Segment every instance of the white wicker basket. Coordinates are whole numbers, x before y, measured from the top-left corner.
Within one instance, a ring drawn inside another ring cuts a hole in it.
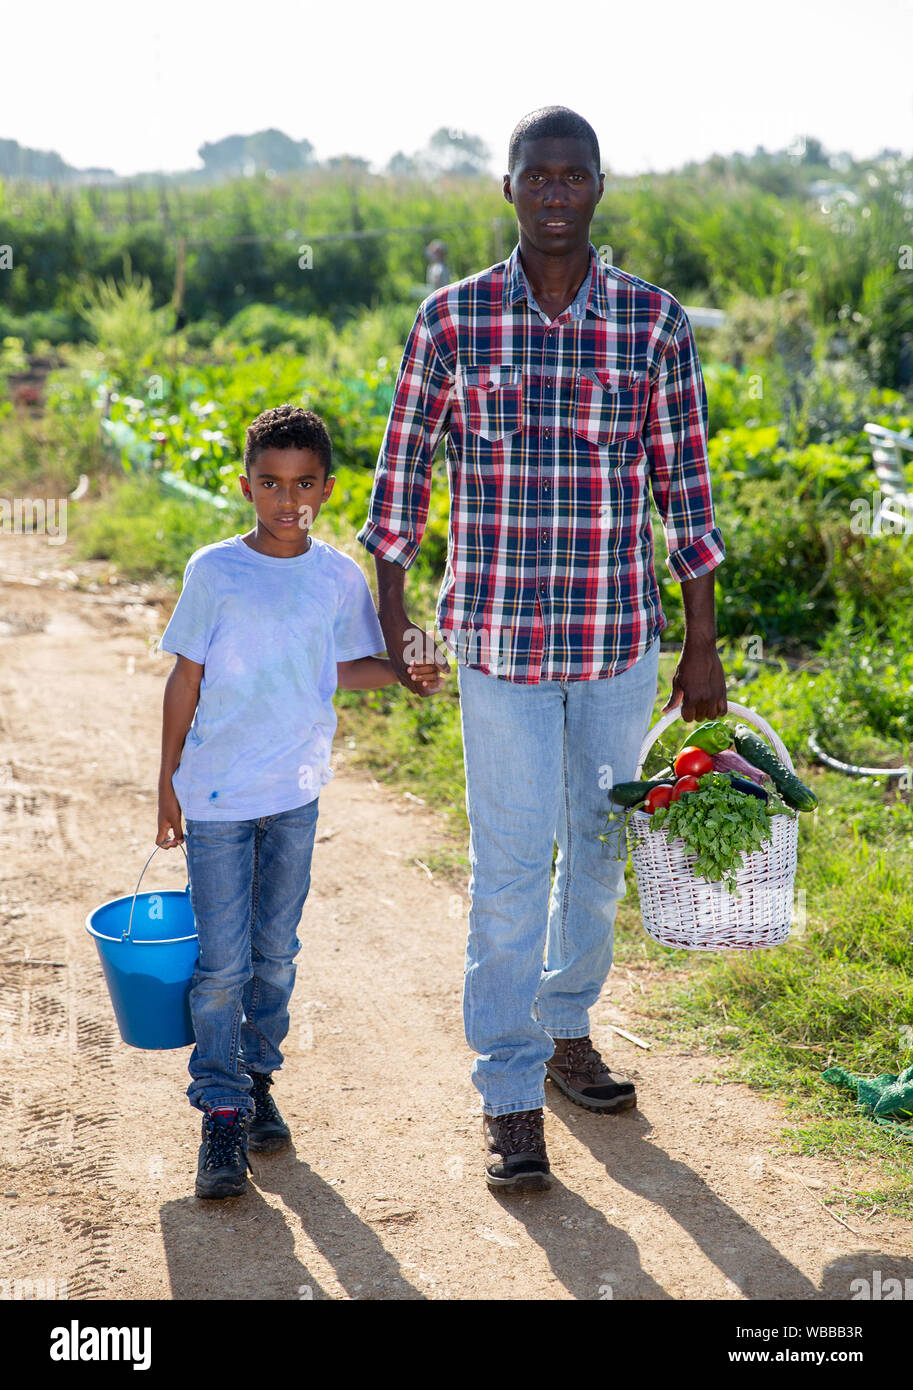
[[[643,924],[650,937],[666,946],[692,950],[748,950],[782,943],[789,935],[797,857],[798,819],[781,814],[770,817],[771,839],[763,849],[744,857],[736,874],[737,892],[732,893],[723,885],[694,876],[695,857],[678,838],[670,841],[665,830],[652,830],[650,816],[637,810],[628,818],[628,840],[637,883]],[[727,712],[740,716],[764,734],[783,763],[792,771],[794,766],[782,741],[760,716],[739,704],[729,703]],[[680,706],[664,715],[647,734],[639,754],[638,777],[652,745],[680,714]]]

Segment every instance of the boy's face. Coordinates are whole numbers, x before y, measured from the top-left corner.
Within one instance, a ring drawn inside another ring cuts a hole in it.
[[[242,474],[239,479],[244,497],[253,503],[260,527],[281,544],[299,541],[306,535],[334,488],[335,478],[332,474],[324,480],[324,466],[318,455],[310,449],[286,448],[282,449],[270,448],[260,452],[249,465],[247,474]]]

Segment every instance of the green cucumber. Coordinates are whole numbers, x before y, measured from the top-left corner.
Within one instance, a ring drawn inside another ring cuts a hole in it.
[[[736,751],[750,763],[770,776],[783,799],[790,806],[800,811],[811,811],[819,804],[813,791],[799,780],[780,760],[769,746],[752,730],[743,724],[737,724],[734,735]]]
[[[653,787],[661,785],[670,785],[673,779],[668,775],[648,781],[635,781],[617,784],[611,788],[609,795],[611,800],[624,807],[633,807],[642,802]]]

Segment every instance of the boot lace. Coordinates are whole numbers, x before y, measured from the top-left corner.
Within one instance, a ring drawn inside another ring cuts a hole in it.
[[[259,1122],[270,1121],[282,1123],[281,1116],[275,1103],[269,1093],[269,1088],[274,1084],[272,1075],[264,1073],[251,1073],[253,1085],[252,1094],[255,1104],[255,1120]]]
[[[497,1118],[498,1132],[498,1149],[505,1157],[517,1153],[532,1153],[543,1158],[546,1156],[542,1112],[538,1110],[512,1113]]]
[[[568,1074],[582,1074],[594,1082],[608,1078],[611,1074],[592,1044],[591,1040],[588,1036],[581,1038],[572,1038],[567,1041],[565,1052],[566,1066]]]
[[[205,1129],[206,1149],[203,1165],[204,1169],[217,1169],[234,1166],[242,1160],[250,1167],[243,1145],[245,1125],[240,1115],[233,1123],[220,1122],[208,1114],[205,1118]]]

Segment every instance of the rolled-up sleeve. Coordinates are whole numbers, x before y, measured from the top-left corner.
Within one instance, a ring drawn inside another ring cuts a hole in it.
[[[653,384],[643,438],[650,469],[651,489],[663,524],[668,550],[668,568],[674,579],[680,582],[700,576],[718,566],[726,556],[722,535],[715,523],[707,448],[709,412],[705,385],[690,325],[683,311],[680,322],[659,361],[657,376]]]
[[[394,396],[376,468],[367,519],[355,538],[371,553],[409,568],[418,555],[430,501],[432,460],[449,415],[454,379],[447,369],[428,329],[422,304],[410,332],[396,382]]]

